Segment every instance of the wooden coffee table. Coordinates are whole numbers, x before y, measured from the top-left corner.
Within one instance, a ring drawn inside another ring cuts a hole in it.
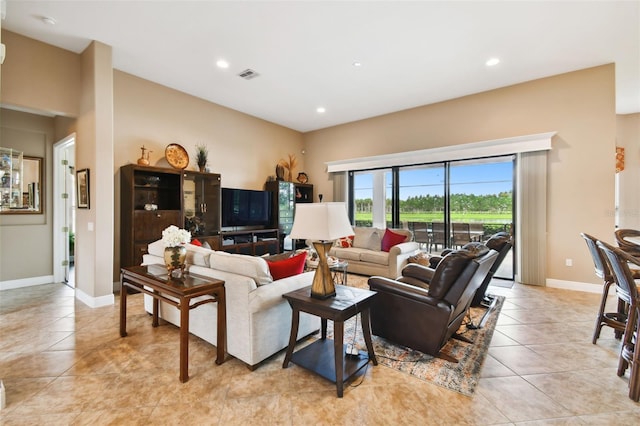
[[[218,303],[217,312],[217,358],[215,362],[219,365],[224,363],[226,335],[226,306],[224,281],[194,274],[185,274],[180,278],[169,278],[166,267],[159,265],[151,265],[147,266],[138,266],[121,268],[120,315],[120,332],[121,338],[127,336],[126,327],[127,287],[140,291],[153,297],[152,326],[158,327],[158,306],[160,300],[178,308],[180,312],[180,382],[188,382],[188,352],[189,314],[190,310],[207,303]],[[191,299],[205,295],[214,296],[191,304]]]
[[[284,294],[283,298],[287,299],[293,310],[291,331],[289,343],[282,368],[287,368],[290,362],[315,372],[323,377],[336,383],[338,397],[342,397],[344,384],[372,360],[373,365],[377,365],[377,361],[372,344],[370,322],[370,308],[373,298],[378,294],[372,291],[340,285],[336,285],[336,296],[325,299],[317,299],[310,296],[310,286],[305,288]],[[294,353],[294,349],[298,332],[300,311],[321,317],[321,339]],[[361,314],[362,331],[368,352],[359,351],[358,355],[345,356],[346,347],[343,343],[344,333],[344,321],[359,313]],[[326,339],[327,320],[332,320],[334,324],[334,340]]]

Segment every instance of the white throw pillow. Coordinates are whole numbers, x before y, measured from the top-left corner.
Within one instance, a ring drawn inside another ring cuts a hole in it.
[[[376,251],[381,251],[381,240],[380,231],[378,228],[370,227],[354,227],[354,232],[353,247],[366,249]]]

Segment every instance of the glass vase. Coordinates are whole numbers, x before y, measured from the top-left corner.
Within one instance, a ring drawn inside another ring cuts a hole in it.
[[[166,247],[164,251],[164,258],[168,273],[170,277],[174,275],[174,271],[179,271],[179,277],[184,273],[185,266],[185,262],[187,251],[186,247],[181,245],[181,246],[170,247]]]

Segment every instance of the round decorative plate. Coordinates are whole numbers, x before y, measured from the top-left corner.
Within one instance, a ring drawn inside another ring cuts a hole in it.
[[[298,174],[297,179],[299,183],[306,184],[308,181],[308,177],[306,173],[305,172],[301,172],[299,173]]]
[[[168,163],[173,167],[177,169],[184,169],[188,166],[189,162],[189,157],[187,152],[181,145],[173,143],[168,145],[165,150],[165,156]]]

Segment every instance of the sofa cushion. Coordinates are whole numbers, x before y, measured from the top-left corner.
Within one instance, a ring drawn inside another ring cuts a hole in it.
[[[260,257],[256,257],[247,255],[235,254],[219,251],[215,251],[210,254],[209,260],[210,268],[245,276],[252,278],[258,286],[268,284],[273,282],[266,260]]]
[[[273,280],[277,280],[300,274],[303,272],[307,255],[305,251],[301,253],[286,259],[273,261],[266,260]]]
[[[209,249],[204,248],[191,244],[185,244],[187,251],[185,262],[189,264],[208,267],[210,266],[209,257],[213,251]],[[162,240],[158,240],[148,245],[148,253],[157,257],[164,258],[164,253],[165,245]]]
[[[353,247],[349,248],[333,247],[330,251],[330,255],[336,257],[340,259],[346,260],[359,261],[360,259],[360,253],[367,249],[362,249]]]
[[[389,265],[389,253],[384,251],[372,251],[368,250],[370,251],[365,251],[360,254],[360,261],[365,262],[378,264],[383,265]]]
[[[392,231],[388,229],[386,229],[383,237],[381,243],[381,251],[388,252],[392,246],[405,242],[407,236]]]

